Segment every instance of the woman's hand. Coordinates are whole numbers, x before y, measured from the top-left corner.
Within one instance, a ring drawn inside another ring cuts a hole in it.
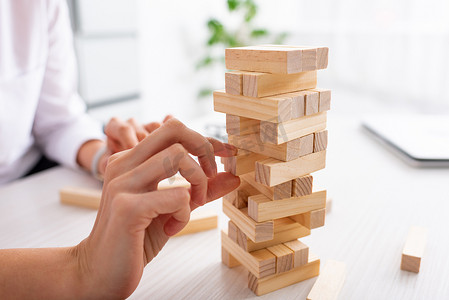
[[[130,119],[125,122],[119,118],[112,118],[105,127],[105,133],[107,137],[106,146],[107,144],[107,149],[99,161],[98,168],[100,175],[104,175],[108,159],[112,154],[133,148],[135,146],[163,124],[174,117],[167,115],[162,122],[153,122],[145,124],[141,124],[133,118]]]
[[[130,295],[138,285],[144,268],[159,252],[170,237],[180,231],[189,222],[190,212],[195,208],[224,195],[236,188],[240,182],[239,178],[229,173],[217,173],[215,155],[224,156],[232,156],[236,154],[236,148],[212,139],[208,139],[189,129],[176,119],[171,119],[164,123],[159,129],[154,131],[133,148],[116,154],[110,158],[106,171],[101,204],[94,227],[89,237],[78,245],[75,252],[77,256],[83,283],[91,297],[124,298]],[[192,188],[176,188],[158,191],[157,186],[159,181],[172,176],[178,172],[190,182]],[[188,153],[198,157],[198,164]]]

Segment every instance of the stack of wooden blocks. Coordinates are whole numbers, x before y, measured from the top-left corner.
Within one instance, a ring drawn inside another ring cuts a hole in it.
[[[326,191],[312,192],[313,177],[309,174],[325,167],[327,142],[326,113],[330,108],[330,90],[317,89],[317,70],[326,68],[328,60],[328,47],[313,48],[269,45],[226,49],[226,67],[230,70],[239,70],[226,73],[226,91],[214,91],[214,110],[226,114],[226,126],[229,143],[239,148],[238,156],[222,159],[225,169],[242,178],[240,187],[223,198],[223,211],[230,219],[227,233],[222,231],[222,261],[230,268],[242,264],[248,271],[248,287],[259,296],[318,275],[321,260],[309,253],[309,247],[297,239],[310,235],[312,229],[325,225]]]

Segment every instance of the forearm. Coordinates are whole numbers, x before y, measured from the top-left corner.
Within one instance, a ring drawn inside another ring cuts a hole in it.
[[[85,290],[79,269],[79,265],[75,248],[40,248],[36,249],[14,249],[0,250],[0,299],[29,299],[37,297],[44,299],[83,298]]]

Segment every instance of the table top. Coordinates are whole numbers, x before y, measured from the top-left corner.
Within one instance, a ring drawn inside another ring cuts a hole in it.
[[[333,201],[331,212],[327,215],[325,227],[313,230],[311,235],[302,239],[322,260],[322,265],[328,258],[345,262],[347,266],[347,277],[339,299],[440,299],[449,297],[449,237],[447,229],[449,225],[449,188],[449,169],[417,169],[409,167],[379,145],[361,130],[359,121],[349,116],[329,116],[329,141],[327,165],[326,169],[315,173],[314,186],[325,187]],[[59,203],[58,190],[65,186],[99,187],[99,183],[82,172],[58,167],[0,188],[0,248],[69,246],[77,243],[88,235],[95,220],[96,212],[88,209],[66,206]],[[179,299],[183,298],[206,299],[230,299],[257,298],[247,287],[247,275],[242,266],[230,270],[221,263],[219,228],[196,234],[172,238],[157,258],[147,266],[139,286],[131,298]],[[428,227],[429,235],[420,273],[416,274],[400,270],[401,251],[411,224]],[[316,279],[311,279],[266,295],[260,298],[304,299]],[[205,207],[216,210],[219,215],[221,228],[226,227],[226,217],[222,214],[220,200]]]

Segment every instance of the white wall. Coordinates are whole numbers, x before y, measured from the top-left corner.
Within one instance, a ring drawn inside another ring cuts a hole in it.
[[[329,69],[320,73],[320,86],[325,87],[344,87],[358,91],[375,94],[379,100],[388,103],[410,105],[421,111],[440,111],[448,108],[449,104],[449,54],[449,2],[441,0],[388,1],[332,0],[259,0],[260,12],[256,22],[274,32],[289,31],[291,35],[287,42],[291,44],[314,45],[325,45],[330,47]],[[224,68],[217,68],[210,72],[195,73],[194,64],[204,52],[207,19],[213,16],[228,22],[236,21],[226,13],[226,0],[159,1],[139,0],[140,17],[141,53],[142,58],[141,67],[143,94],[146,101],[145,113],[156,116],[171,112],[180,117],[190,117],[212,109],[211,98],[205,101],[208,105],[198,105],[196,97],[199,88],[209,83],[222,89]]]

